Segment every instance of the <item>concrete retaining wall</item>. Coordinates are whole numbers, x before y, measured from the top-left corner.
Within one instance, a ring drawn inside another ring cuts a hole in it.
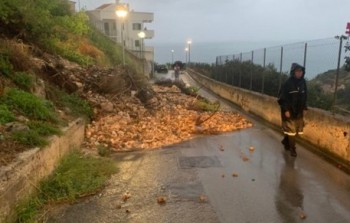
[[[54,135],[50,141],[50,145],[41,149],[37,148],[23,153],[19,156],[16,162],[0,170],[0,222],[11,222],[14,217],[14,210],[17,203],[28,196],[34,191],[40,180],[44,177],[49,175],[55,168],[62,157],[64,155],[71,149],[75,148],[79,148],[84,138],[84,133],[85,125],[83,120],[79,119],[70,124],[64,131],[63,135],[59,137]]]
[[[330,158],[335,158],[345,165],[350,166],[350,119],[339,115],[333,115],[329,112],[314,108],[310,108],[305,117],[305,124],[304,135],[300,138],[316,146],[321,152],[331,156]],[[220,96],[238,105],[246,111],[256,115],[277,126],[281,126],[280,109],[276,98],[258,93],[235,87],[210,79],[198,73],[189,70],[189,74],[198,82]]]

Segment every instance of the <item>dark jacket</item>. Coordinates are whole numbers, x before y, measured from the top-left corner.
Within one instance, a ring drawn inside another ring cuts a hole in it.
[[[290,72],[290,76],[282,86],[281,90],[280,90],[278,102],[281,107],[282,115],[285,111],[289,111],[291,115],[291,118],[298,118],[303,117],[303,111],[308,109],[306,104],[307,98],[307,87],[306,82],[304,78],[305,72],[305,68],[297,63],[293,63]],[[299,79],[295,78],[294,71],[298,68],[302,69],[303,73],[302,77]]]

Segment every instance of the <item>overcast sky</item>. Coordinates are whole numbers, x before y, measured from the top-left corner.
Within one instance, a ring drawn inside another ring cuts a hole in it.
[[[346,24],[350,21],[350,0],[221,0],[219,1],[199,0],[121,0],[122,3],[129,3],[130,8],[136,11],[154,12],[154,23],[145,26],[149,29],[155,29],[155,34],[154,41],[161,42],[172,42],[179,43],[184,42],[190,37],[195,42],[246,41],[302,41],[326,38],[345,33]],[[84,7],[88,10],[94,9],[99,6],[106,3],[113,3],[116,1],[110,0],[80,0],[76,0],[78,7]]]
[[[332,38],[337,35],[345,34],[347,24],[350,20],[350,0],[210,0],[121,0],[120,3],[128,3],[131,10],[143,12],[154,12],[154,22],[145,25],[156,32],[153,40],[146,40],[145,44],[155,48],[155,60],[162,63],[167,62],[173,58],[185,61],[185,55],[184,50],[187,40],[192,39],[191,56],[192,61],[214,62],[216,56],[244,52],[268,47],[328,38]],[[77,7],[91,10],[107,3],[115,3],[115,0],[75,0]],[[174,55],[170,54],[171,50],[175,50]]]

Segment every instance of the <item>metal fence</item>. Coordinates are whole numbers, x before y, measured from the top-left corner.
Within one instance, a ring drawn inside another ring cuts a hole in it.
[[[339,75],[345,62],[345,55],[344,40],[349,39],[344,36],[340,37],[316,40],[307,42],[302,42],[285,45],[254,50],[253,51],[229,55],[216,56],[216,67],[226,67],[226,69],[222,69],[220,75],[214,75],[214,79],[236,86],[271,95],[276,97],[282,84],[289,74],[291,64],[295,62],[300,64],[307,68],[305,78],[309,80],[313,79],[319,74],[329,72],[333,74],[334,80],[328,85],[328,90],[332,90],[334,97],[332,103],[333,110],[336,106],[336,96],[339,83],[338,82]],[[274,87],[269,86],[270,89],[266,89],[265,84],[269,76],[264,74],[268,67],[279,74]],[[240,63],[239,70],[235,69],[234,63]]]

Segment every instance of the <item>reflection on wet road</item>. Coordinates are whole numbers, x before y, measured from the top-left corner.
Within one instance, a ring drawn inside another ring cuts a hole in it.
[[[294,158],[285,152],[281,143],[282,135],[255,120],[250,118],[255,125],[251,128],[221,135],[200,137],[195,139],[155,151],[114,154],[114,157],[121,171],[113,177],[108,187],[99,195],[78,204],[64,207],[52,214],[48,222],[129,222],[142,223],[147,222],[172,223],[245,223],[249,222],[270,223],[316,222],[321,223],[337,222],[341,223],[350,222],[350,176],[346,174],[309,151],[301,145],[297,145],[298,157]],[[187,83],[193,85],[193,80],[184,73],[180,77]],[[122,202],[121,197],[127,192],[131,193],[131,198],[126,202]],[[163,205],[156,202],[159,196],[165,197],[166,201]],[[222,101],[222,108],[234,110],[231,106]],[[213,100],[218,99],[207,92],[201,92]]]
[[[291,158],[288,153],[284,153],[283,156],[285,163],[284,167],[281,169],[279,186],[279,190],[276,194],[276,198],[275,200],[276,204],[276,208],[279,213],[280,217],[286,222],[296,222],[294,217],[298,216],[302,218],[305,213],[303,209],[303,192],[300,188],[301,177],[298,172],[294,167],[295,162],[296,158]]]

